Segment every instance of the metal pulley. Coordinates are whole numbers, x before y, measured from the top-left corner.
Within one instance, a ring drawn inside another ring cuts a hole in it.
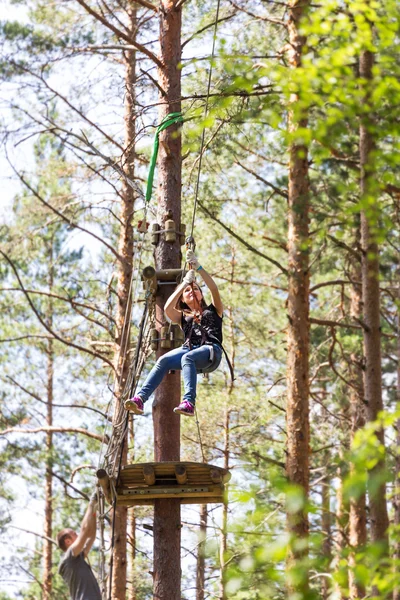
[[[196,245],[196,243],[194,237],[191,235],[186,237],[185,242],[186,248],[187,250],[190,249],[194,251],[195,251]]]

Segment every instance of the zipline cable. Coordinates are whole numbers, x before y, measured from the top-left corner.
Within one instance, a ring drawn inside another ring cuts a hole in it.
[[[214,28],[212,49],[208,79],[207,93],[204,114],[204,119],[208,116],[209,99],[211,86],[213,63],[215,55],[215,50],[217,34],[218,22],[220,7],[220,0],[218,0],[217,5],[215,23]],[[199,189],[202,160],[204,150],[205,136],[205,132],[206,128],[204,126],[202,133],[200,151],[198,166],[197,177],[195,189],[193,213],[191,227],[191,237],[193,234]]]

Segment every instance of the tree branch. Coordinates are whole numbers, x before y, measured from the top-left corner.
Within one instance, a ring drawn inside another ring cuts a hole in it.
[[[62,343],[66,345],[74,348],[78,350],[86,353],[96,358],[99,358],[105,362],[115,371],[115,368],[112,362],[104,356],[97,353],[74,343],[66,340],[53,331],[43,319],[33,303],[29,295],[26,291],[23,284],[18,272],[12,260],[0,249],[0,254],[4,257],[11,267],[26,298],[32,310],[43,327],[56,339]]]
[[[33,531],[21,528],[13,525],[10,525],[6,528],[9,528],[17,530],[34,535],[51,543],[57,546],[57,544],[53,539],[46,536]]]
[[[95,129],[111,143],[116,146],[122,152],[124,151],[123,147],[111,137],[97,125],[87,117],[68,100],[68,99],[55,89],[50,86],[43,76],[39,75],[30,69],[24,64],[20,64],[14,61],[10,61],[15,67],[24,71],[29,74],[33,77],[40,80],[43,85],[53,94],[54,94],[59,98],[65,103],[76,113],[92,127]]]
[[[216,217],[199,201],[198,202],[199,206],[201,210],[217,223],[224,229],[233,237],[239,241],[249,250],[254,253],[263,258],[278,268],[283,273],[288,276],[288,271],[279,263],[273,259],[266,255],[261,252],[252,246]]]
[[[89,431],[83,428],[74,428],[51,426],[43,426],[36,428],[32,429],[16,428],[10,428],[0,431],[0,436],[4,436],[10,433],[14,433],[31,434],[44,432],[45,433],[77,433],[82,434],[92,439],[97,440],[101,442],[108,442],[107,436],[100,435]]]
[[[284,469],[285,468],[285,464],[284,463],[271,458],[261,454],[255,451],[254,450],[251,454],[256,458],[263,461],[276,465]]]
[[[340,327],[354,329],[361,329],[363,328],[359,325],[352,324],[339,322],[330,320],[314,318],[310,318],[310,323],[313,324],[326,326],[331,327]]]
[[[109,249],[120,262],[125,263],[125,259],[109,244],[100,237],[86,229],[77,224],[67,217],[53,206],[45,200],[40,195],[25,179],[14,167],[9,160],[9,163],[15,173],[18,177],[37,199],[69,225],[71,227],[79,230],[91,236],[100,242]]]
[[[265,16],[257,15],[253,13],[246,9],[239,6],[232,0],[228,0],[231,5],[238,10],[254,18],[254,19],[272,23],[280,25],[286,28],[287,29],[288,28],[288,24],[284,21],[281,19],[276,18],[271,16]]]
[[[105,419],[109,421],[113,421],[108,415],[97,409],[90,406],[71,404],[66,405],[64,404],[60,404],[52,403],[52,407],[63,408],[77,408],[82,409],[89,410],[101,415]],[[47,404],[49,403],[38,396],[38,395],[32,392],[23,386],[18,382],[10,376],[6,375],[6,379],[8,379],[15,385],[20,389],[33,398],[39,402],[43,404]]]
[[[241,163],[241,162],[235,158],[234,163],[238,165],[242,168],[247,172],[255,177],[255,178],[271,188],[272,189],[278,194],[282,197],[286,199],[288,198],[288,194],[286,191],[282,190],[262,177],[260,175]]]
[[[160,69],[165,68],[163,64],[154,53],[149,50],[141,44],[137,43],[135,39],[133,39],[104,18],[103,16],[94,10],[83,0],[77,0],[78,3],[91,15],[114,33],[118,37],[124,39],[128,43],[135,47],[136,49],[144,54],[154,62]]]
[[[70,303],[73,308],[76,306],[97,312],[115,324],[115,319],[110,315],[101,310],[93,305],[89,305],[78,302],[71,298],[61,296],[49,292],[45,292],[36,290],[26,289],[27,293],[46,296]],[[16,291],[23,292],[23,290],[19,288],[0,288],[0,292],[9,291]]]
[[[342,248],[347,250],[358,262],[361,262],[361,253],[356,251],[354,248],[352,248],[342,241],[329,234],[328,233],[327,237],[338,246]]]
[[[215,26],[215,19],[213,22],[206,25],[204,27],[197,31],[181,44],[182,51],[184,47],[192,40],[198,35],[202,33],[208,29]],[[217,22],[218,24],[225,21],[229,20],[234,17],[237,13],[237,11],[235,11],[235,12],[225,17],[220,18]]]
[[[50,339],[54,339],[53,336],[39,335],[22,335],[24,336],[19,336],[14,338],[10,338],[0,339],[0,343],[6,343],[19,341],[27,339],[45,339],[49,340]]]
[[[310,293],[312,293],[316,291],[316,290],[326,286],[337,285],[348,285],[353,283],[354,284],[361,284],[361,282],[352,282],[348,280],[331,280],[333,281],[322,282],[310,288]]]
[[[158,8],[155,6],[150,2],[146,0],[133,0],[133,2],[134,2],[142,6],[142,7],[147,8],[154,11],[156,13],[158,12]]]

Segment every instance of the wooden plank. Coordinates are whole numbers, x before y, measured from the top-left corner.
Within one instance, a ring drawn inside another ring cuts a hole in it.
[[[223,489],[221,486],[205,487],[181,487],[175,486],[177,487],[159,488],[155,487],[132,489],[118,490],[118,498],[135,498],[139,497],[148,498],[173,498],[180,497],[182,498],[199,496],[204,497],[209,497],[211,496],[222,497],[223,493]]]
[[[230,479],[229,471],[220,467],[204,463],[188,462],[171,462],[158,463],[139,463],[123,467],[120,474],[117,491],[118,504],[125,506],[145,506],[154,505],[155,499],[171,498],[180,499],[181,504],[218,504],[224,501],[224,483]]]
[[[207,492],[201,491],[200,491],[176,495],[176,493],[166,493],[161,495],[159,494],[149,494],[145,496],[140,494],[136,495],[128,494],[118,494],[117,499],[117,503],[126,506],[133,506],[142,504],[144,505],[153,504],[155,500],[159,500],[163,498],[171,498],[180,499],[182,504],[199,504],[211,502],[217,503],[222,502],[224,497],[221,490],[211,490]]]
[[[154,463],[144,463],[153,466],[157,470],[174,470],[175,465],[181,465],[185,466],[187,470],[207,470],[211,468],[224,472],[228,470],[221,467],[205,463],[187,462],[166,462],[158,463],[152,462]],[[126,472],[130,470],[140,469],[143,467],[143,463],[136,463],[138,464],[127,465],[121,468],[121,472]]]
[[[210,497],[206,498],[202,497],[181,498],[181,505],[188,504],[192,505],[197,504],[218,504],[223,502],[223,496],[219,497]],[[122,497],[117,499],[119,505],[128,507],[133,506],[153,506],[155,499],[145,499],[136,497],[133,499]]]

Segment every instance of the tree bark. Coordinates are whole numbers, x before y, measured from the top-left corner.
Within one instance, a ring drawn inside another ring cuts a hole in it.
[[[196,600],[204,600],[205,596],[205,550],[207,531],[207,524],[208,516],[207,505],[201,505],[200,512],[200,526],[196,570]]]
[[[396,477],[395,478],[395,492],[393,500],[394,516],[394,524],[398,531],[400,527],[400,456],[399,452],[400,444],[400,420],[397,420],[396,425],[396,430],[397,452],[395,462]],[[398,327],[397,336],[397,357],[398,361],[397,366],[397,406],[400,406],[400,310],[398,310],[398,314],[397,323]],[[393,561],[394,559],[394,570],[397,574],[398,568],[398,561],[400,561],[400,541],[395,541],[394,546]],[[397,586],[393,592],[393,600],[400,600],[400,587]],[[398,299],[400,304],[400,286],[398,289]]]
[[[381,348],[379,271],[379,250],[374,230],[377,226],[378,212],[377,199],[373,177],[374,173],[373,156],[374,147],[373,120],[368,108],[369,102],[369,85],[372,80],[372,72],[374,61],[374,55],[369,51],[363,51],[360,57],[360,76],[367,82],[364,100],[364,114],[361,119],[360,132],[360,184],[361,200],[369,207],[361,212],[362,279],[363,313],[363,319],[365,326],[363,330],[365,363],[364,378],[365,399],[367,408],[367,418],[369,422],[373,422],[377,419],[379,412],[383,410],[382,393]],[[381,542],[388,550],[388,535],[387,530],[389,525],[386,498],[386,483],[381,483],[374,494],[369,487],[370,526],[372,542]],[[380,476],[385,468],[385,463],[382,459],[370,472],[370,481]],[[375,433],[380,443],[384,446],[384,432],[382,428]]]
[[[180,501],[172,499],[155,500],[154,513],[154,581],[153,594],[155,599],[181,600],[180,540],[181,532]],[[163,67],[158,69],[158,82],[163,92],[160,96],[159,123],[169,112],[177,112],[181,110],[181,72],[179,66],[181,59],[181,8],[176,6],[179,0],[161,0],[159,9],[160,29],[160,57]],[[178,230],[181,219],[181,137],[176,126],[172,126],[161,132],[158,162],[158,198],[157,221],[162,226],[168,216],[173,219]],[[153,406],[154,448],[155,461],[180,461],[180,418],[173,413],[173,408],[179,404],[180,396],[180,372],[167,375],[156,391]],[[155,253],[156,269],[179,268],[181,263],[180,241],[178,235],[175,242],[166,242],[164,234],[161,234]],[[160,291],[157,295],[156,312],[156,319],[158,327],[165,322],[164,311],[165,301],[174,289],[169,286],[160,286]],[[158,358],[164,351],[160,349],[157,354]]]
[[[357,498],[351,498],[349,510],[349,540],[352,551],[349,557],[349,598],[353,600],[365,597],[365,587],[355,579],[354,572],[357,563],[356,558],[357,552],[365,545],[367,538],[366,524],[367,520],[366,509],[366,495],[362,494]],[[351,357],[350,380],[353,387],[350,387],[351,435],[353,441],[356,432],[365,425],[364,390],[362,372],[362,358],[359,353],[353,353]],[[352,318],[358,321],[362,319],[362,293],[361,284],[353,283],[351,289],[351,298],[350,313]],[[361,282],[361,263],[353,256],[350,263],[352,264],[350,278],[352,282]],[[356,248],[360,243],[360,230],[359,225],[356,230]],[[350,468],[351,473],[355,473],[355,467],[351,463]]]
[[[227,567],[228,533],[228,500],[225,498],[222,509],[222,518],[220,542],[220,600],[226,600]],[[224,448],[223,452],[224,458],[224,468],[229,470],[230,466],[230,445],[231,441],[230,434],[231,399],[230,398],[234,390],[235,383],[231,380],[227,393],[224,420]],[[231,348],[230,356],[230,360],[233,370],[235,367],[236,349],[233,309],[231,305],[226,306],[226,314],[229,325],[229,340]],[[235,249],[233,246],[231,250],[230,291],[230,298],[232,295],[234,286],[236,257],[235,256]]]
[[[226,593],[226,584],[227,580],[226,573],[227,547],[227,543],[228,507],[228,503],[225,497],[222,508],[222,517],[220,541],[220,589],[219,600],[226,600],[227,596]],[[224,427],[224,468],[229,470],[230,448],[230,421],[229,394],[227,404],[225,408]]]
[[[128,537],[129,559],[129,575],[128,592],[127,596],[128,600],[137,600],[137,594],[136,571],[135,567],[136,555],[136,510],[134,505],[128,509]],[[135,418],[130,421],[129,433],[130,443],[129,463],[132,464],[135,462],[135,450],[134,446],[135,436]]]
[[[328,474],[322,483],[321,496],[322,494],[322,514],[321,523],[323,539],[322,552],[324,557],[329,564],[331,560],[332,553],[331,534],[332,536],[331,527],[330,494],[331,479]],[[328,600],[331,588],[330,579],[326,577],[323,577],[321,585],[321,592],[322,600]],[[329,459],[327,461],[328,464]]]
[[[130,507],[128,511],[129,535],[129,568],[130,579],[128,587],[128,594],[127,596],[128,600],[137,600],[136,585],[135,561],[136,559],[136,522],[135,507]]]
[[[44,531],[43,564],[44,562],[43,579],[43,600],[51,600],[52,596],[52,582],[53,578],[52,569],[53,547],[51,542],[52,536],[53,502],[53,431],[46,431],[46,460],[45,483],[45,508]],[[54,382],[54,341],[50,338],[47,342],[47,406],[46,425],[50,428],[53,424],[53,404]],[[53,252],[53,241],[51,238],[49,252],[49,271],[48,284],[50,294],[53,290],[54,279]],[[49,297],[47,312],[47,321],[51,329],[53,324],[53,300]]]
[[[287,422],[287,448],[286,471],[288,480],[300,488],[306,499],[309,491],[309,241],[309,201],[308,150],[306,146],[292,141],[289,151],[288,244],[288,311],[287,400],[286,416]],[[291,68],[295,69],[301,66],[301,56],[306,40],[299,32],[299,24],[307,9],[308,2],[293,0],[290,4],[289,18],[288,22],[290,49],[287,53]],[[295,514],[288,512],[287,517],[288,530],[294,539],[307,537],[309,528],[307,510],[304,508]],[[307,116],[298,116],[294,113],[299,97],[297,93],[291,94],[288,118],[289,133],[295,133],[298,128],[307,126]],[[309,581],[304,570],[304,580],[295,584],[288,580],[288,593],[306,593]],[[290,549],[288,557],[289,568],[305,551],[300,554]]]
[[[130,347],[130,328],[131,298],[130,287],[133,271],[133,232],[132,219],[134,211],[135,195],[131,187],[123,180],[121,199],[120,221],[121,225],[119,237],[118,253],[124,259],[118,263],[116,333],[116,350],[114,360],[116,368],[116,381],[114,390],[116,398],[115,411],[117,417],[120,413],[121,395],[124,389],[129,371],[129,363],[127,359]],[[134,50],[128,50],[124,52],[125,74],[125,139],[124,143],[125,153],[124,172],[133,181],[135,176],[135,95],[136,73],[136,55]],[[113,568],[111,590],[113,600],[125,600],[126,596],[127,564],[127,508],[123,506],[116,506],[113,560]],[[129,32],[134,38],[136,30],[136,8],[133,2],[128,10],[129,18]],[[127,440],[126,438],[121,458],[121,467],[127,463]]]
[[[340,560],[344,553],[344,552],[348,545],[348,539],[347,535],[348,525],[348,506],[345,504],[343,496],[343,480],[346,475],[343,471],[343,468],[339,467],[337,471],[338,480],[337,478],[336,501],[336,527],[337,531],[336,538],[337,554],[335,558],[335,562],[339,563]],[[343,591],[348,589],[348,582],[345,583],[340,585],[336,584],[336,596],[341,600],[347,600],[349,595]],[[341,454],[341,463],[342,459],[343,454]]]

